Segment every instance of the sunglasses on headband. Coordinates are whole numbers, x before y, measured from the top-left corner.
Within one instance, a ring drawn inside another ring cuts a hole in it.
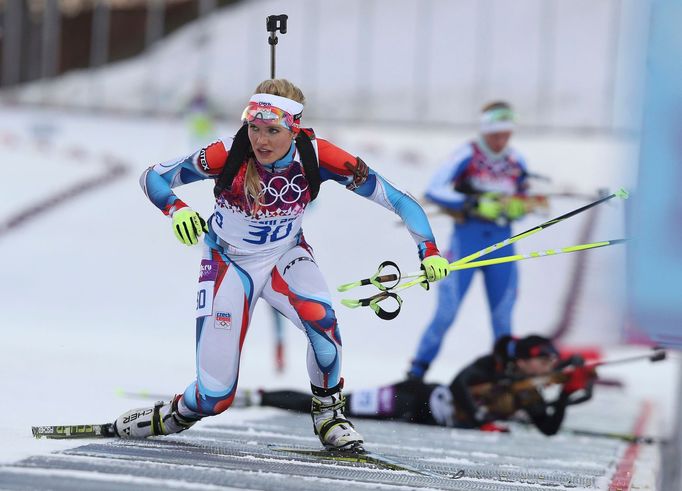
[[[252,100],[244,110],[242,114],[241,121],[248,123],[257,123],[277,124],[286,128],[292,131],[297,131],[300,127],[300,115],[293,115],[269,103],[263,102],[253,102]]]

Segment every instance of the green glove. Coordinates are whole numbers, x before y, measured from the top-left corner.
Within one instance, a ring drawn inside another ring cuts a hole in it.
[[[505,206],[504,212],[507,217],[511,220],[515,220],[520,218],[527,213],[526,204],[525,200],[523,198],[512,196],[506,201]]]
[[[483,218],[489,220],[494,221],[499,218],[503,211],[503,206],[499,199],[499,194],[495,193],[484,193],[479,196],[476,210],[478,215]]]
[[[203,218],[196,212],[188,207],[184,207],[172,214],[173,227],[175,234],[179,241],[188,246],[196,244],[202,232],[208,232],[207,224]]]
[[[432,282],[438,281],[446,277],[449,273],[449,261],[439,255],[433,255],[423,259],[421,262],[421,268],[425,273],[427,281]]]

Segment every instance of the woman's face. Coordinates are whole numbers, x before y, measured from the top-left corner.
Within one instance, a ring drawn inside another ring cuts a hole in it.
[[[528,359],[520,359],[516,361],[516,363],[521,372],[526,375],[533,376],[544,375],[552,371],[556,365],[556,357],[551,357],[542,356]]]
[[[251,145],[257,160],[262,164],[271,164],[284,156],[289,151],[292,141],[293,133],[289,130],[278,124],[274,123],[262,123],[249,123],[248,128],[248,134]]]
[[[508,131],[499,132],[484,134],[483,138],[485,142],[488,147],[492,152],[497,153],[501,152],[507,145],[511,137],[512,132]]]

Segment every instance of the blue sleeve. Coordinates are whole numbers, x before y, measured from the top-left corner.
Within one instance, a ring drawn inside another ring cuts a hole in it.
[[[471,160],[472,154],[470,145],[466,145],[455,152],[447,162],[439,168],[432,178],[426,191],[425,195],[429,200],[442,207],[454,210],[459,210],[463,208],[467,197],[465,194],[458,192],[454,189],[454,183],[464,172]]]
[[[145,194],[153,204],[167,215],[171,215],[175,210],[187,206],[174,193],[172,189],[179,186],[193,182],[214,177],[200,170],[196,163],[200,152],[179,159],[157,164],[145,170],[140,179],[140,184]]]

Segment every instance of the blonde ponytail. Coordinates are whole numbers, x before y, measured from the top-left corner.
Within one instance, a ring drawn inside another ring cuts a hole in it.
[[[259,211],[261,206],[259,201],[260,195],[262,192],[262,184],[253,157],[248,157],[247,166],[244,179],[244,191],[247,202],[250,206],[250,215],[255,216]]]

